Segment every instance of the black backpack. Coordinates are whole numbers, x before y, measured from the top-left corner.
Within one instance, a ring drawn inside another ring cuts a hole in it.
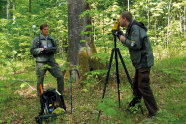
[[[57,107],[60,107],[64,109],[65,111],[66,109],[66,108],[63,97],[58,91],[55,90],[57,89],[47,89],[49,90],[42,92],[44,93],[40,96],[41,112],[40,114],[43,114],[44,111],[43,111],[45,108],[46,114],[51,114],[53,110],[54,111]],[[49,109],[46,109],[47,108]]]
[[[36,123],[41,123],[39,122],[45,119],[48,119],[50,117],[56,116],[58,115],[52,112],[59,107],[63,108],[66,112],[66,108],[65,103],[63,97],[63,95],[59,93],[56,89],[49,89],[45,91],[43,91],[43,95],[42,93],[40,97],[41,110],[39,114],[40,115],[35,118],[36,119]]]

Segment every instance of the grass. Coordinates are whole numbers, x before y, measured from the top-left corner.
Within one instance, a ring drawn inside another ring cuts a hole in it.
[[[121,123],[126,124],[140,123],[143,124],[143,119],[147,116],[147,111],[145,107],[143,101],[142,103],[145,114],[146,115],[142,115],[139,110],[135,113],[128,113],[124,111],[128,104],[132,98],[132,95],[129,83],[125,83],[126,81],[124,73],[121,68],[120,72],[121,78],[120,92],[121,90],[121,108],[118,107],[118,101],[116,81],[115,76],[111,76],[109,83],[106,90],[104,102],[100,105],[104,85],[100,83],[91,82],[91,79],[87,82],[96,83],[87,87],[83,87],[81,84],[73,83],[73,110],[71,114],[70,111],[71,107],[70,104],[71,100],[70,95],[70,88],[69,77],[67,76],[65,80],[65,100],[67,107],[67,111],[65,115],[58,117],[55,123],[68,123],[72,124],[79,123],[108,123],[112,123],[117,124]],[[35,96],[36,92],[36,79],[34,61],[26,62],[22,68],[20,62],[14,63],[7,63],[7,67],[2,69],[2,73],[0,79],[0,123],[9,123],[13,124],[22,123],[35,123],[34,117],[38,115],[40,108],[39,98]],[[185,115],[186,115],[185,106],[185,101],[184,97],[186,94],[185,90],[186,78],[186,56],[177,56],[175,57],[156,62],[155,66],[152,67],[151,76],[151,87],[157,101],[159,109],[156,124],[181,123],[179,124],[186,122]],[[45,87],[56,87],[56,80],[48,72],[45,77]],[[103,110],[100,117],[100,121],[97,122],[98,113],[99,109]],[[133,69],[130,69],[130,74],[133,75],[134,71]],[[11,67],[9,64],[15,65]],[[86,88],[88,90],[83,90]]]

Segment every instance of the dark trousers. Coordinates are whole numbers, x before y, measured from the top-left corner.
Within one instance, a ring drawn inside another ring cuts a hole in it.
[[[134,98],[135,100],[139,102],[141,99],[143,97],[145,105],[149,112],[149,115],[155,115],[158,109],[157,106],[154,96],[150,87],[150,68],[145,68],[141,69],[136,69],[135,71],[135,75],[133,85],[134,85],[134,89],[137,93],[138,95],[139,96]]]
[[[36,69],[37,79],[38,77],[37,82],[37,92],[39,96],[41,94],[40,85],[41,83],[43,87],[44,76],[47,70],[56,78],[57,78],[57,88],[58,92],[62,94],[64,91],[64,78],[60,68],[58,64],[53,62],[44,62],[46,63],[37,62],[36,65]]]

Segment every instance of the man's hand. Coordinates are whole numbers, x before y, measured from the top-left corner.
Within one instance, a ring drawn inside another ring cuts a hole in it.
[[[44,49],[48,47],[43,47],[42,49],[41,47],[41,51],[42,51],[46,50]]]
[[[126,40],[126,37],[122,35],[120,35],[120,38],[119,38],[122,43]]]

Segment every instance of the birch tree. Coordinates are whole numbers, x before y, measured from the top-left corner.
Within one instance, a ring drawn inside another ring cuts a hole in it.
[[[16,9],[15,0],[13,0],[13,24],[15,24],[15,11]]]
[[[10,10],[9,12],[10,8],[10,0],[7,0],[7,20],[9,20],[10,16]]]

